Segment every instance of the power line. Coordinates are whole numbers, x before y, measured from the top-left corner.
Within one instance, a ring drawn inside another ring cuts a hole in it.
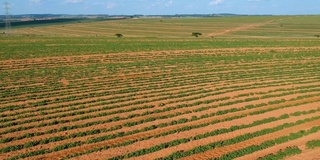
[[[6,19],[5,20],[5,32],[8,36],[9,35],[12,33],[11,30],[11,21],[10,8],[10,4],[7,2],[5,2]]]

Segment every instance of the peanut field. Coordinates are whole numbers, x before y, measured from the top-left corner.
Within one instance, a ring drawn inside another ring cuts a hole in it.
[[[12,36],[0,35],[0,159],[29,159],[118,160],[122,159],[151,160],[198,160],[202,159],[217,160],[256,160],[280,159],[301,160],[320,159],[320,39],[316,35],[320,34],[320,16],[249,16],[244,17],[133,19],[19,27],[13,30]],[[203,33],[198,38],[190,35],[194,32]],[[117,33],[123,34],[123,38],[116,38]]]

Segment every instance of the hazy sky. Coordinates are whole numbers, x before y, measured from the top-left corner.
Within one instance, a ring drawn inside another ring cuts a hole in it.
[[[0,1],[3,6],[0,9],[0,14],[5,14],[4,6],[5,1],[11,4],[11,14],[42,14],[46,13],[59,14],[107,14],[111,15],[128,14],[142,14],[146,15],[169,14],[199,14],[222,13],[251,14],[275,14],[279,15],[296,14],[320,14],[320,0],[1,0]]]

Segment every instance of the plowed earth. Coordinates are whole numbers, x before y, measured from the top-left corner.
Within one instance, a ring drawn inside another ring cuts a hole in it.
[[[319,47],[279,47],[277,48],[238,48],[202,50],[190,50],[149,52],[57,57],[0,61],[0,71],[7,74],[0,82],[1,99],[0,104],[0,159],[60,159],[64,158],[79,159],[147,159],[165,158],[177,152],[184,152],[219,141],[225,141],[242,135],[285,124],[315,118],[307,122],[246,140],[183,157],[182,159],[205,159],[216,158],[237,150],[296,132],[319,126],[320,106],[320,69]],[[320,132],[239,157],[238,159],[255,159],[276,152],[289,146],[303,147],[307,141],[319,138]],[[191,139],[194,137],[214,131],[242,125],[249,125],[269,118],[277,118],[271,121],[206,137],[201,139]],[[301,155],[291,157],[295,159],[308,158],[308,159],[319,158],[318,149],[312,150],[304,149]],[[257,27],[267,24],[262,23],[238,28],[235,31]],[[188,142],[173,145],[173,141],[186,138],[191,138]],[[168,143],[167,147],[152,150],[153,147],[162,145]]]

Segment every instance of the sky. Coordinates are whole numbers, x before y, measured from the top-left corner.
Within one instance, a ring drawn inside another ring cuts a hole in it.
[[[0,14],[5,14],[4,5],[6,1],[10,4],[10,12],[12,15],[27,14],[96,14],[123,15],[131,15],[135,14],[152,15],[163,15],[186,14],[212,14],[223,13],[246,14],[262,14],[285,15],[316,14],[320,14],[320,0],[0,0],[3,7],[0,8]]]

